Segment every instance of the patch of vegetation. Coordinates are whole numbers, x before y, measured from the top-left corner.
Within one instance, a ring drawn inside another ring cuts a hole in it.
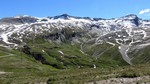
[[[116,67],[121,66],[128,65],[123,59],[118,49],[118,45],[113,46],[109,44],[104,42],[105,43],[99,44],[96,45],[91,42],[87,42],[89,43],[83,44],[83,51],[88,54],[92,56],[97,58],[96,61],[96,65],[99,67]]]
[[[24,53],[17,50],[9,50],[5,48],[3,48],[5,52],[6,51],[8,50],[10,54],[14,54],[14,56],[8,57],[0,58],[0,71],[9,72],[9,73],[4,74],[0,74],[0,82],[3,84],[11,83],[13,84],[20,83],[18,84],[33,83],[49,83],[47,84],[56,83],[81,83],[90,82],[108,79],[108,78],[125,77],[131,78],[132,77],[137,77],[141,76],[150,75],[150,71],[149,64],[137,65],[133,66],[111,67],[98,67],[95,69],[94,70],[92,65],[91,69],[88,64],[87,60],[92,61],[92,60],[89,56],[89,58],[84,55],[83,56],[83,58],[78,56],[79,55],[83,53],[81,53],[78,51],[78,47],[76,47],[66,44],[56,45],[44,46],[46,45],[50,45],[46,43],[45,44],[37,45],[40,47],[33,48],[33,46],[32,46],[30,51],[34,52],[35,51],[41,53],[45,59],[47,59],[46,55],[49,57],[54,58],[55,56],[56,60],[54,63],[63,60],[66,65],[61,65],[65,67],[71,67],[67,69],[59,69],[56,67],[52,66],[52,64],[48,65],[46,64],[42,64],[41,61],[36,60],[33,56],[32,58],[32,54],[30,55]],[[79,69],[77,67],[78,64],[81,64],[85,67],[83,67]],[[66,54],[63,55],[62,54],[57,52],[57,50],[60,50]],[[75,62],[80,62],[76,65],[70,60],[74,60],[74,61]],[[54,59],[48,59],[47,62],[54,60]],[[77,57],[70,56],[72,53]],[[45,49],[43,53],[40,49]],[[61,60],[59,56],[63,56],[63,57]],[[86,61],[81,61],[83,60],[84,57]],[[76,60],[78,58],[79,58],[82,60]],[[63,48],[65,45],[65,51]],[[72,52],[77,52],[79,53],[74,53]],[[48,52],[48,49],[49,50],[51,51]],[[73,51],[70,53],[68,52]],[[105,60],[104,62],[101,63],[105,63]],[[95,63],[97,62],[92,62]]]
[[[115,46],[111,48],[106,52],[103,53],[103,55],[102,53],[98,59],[99,65],[102,66],[106,67],[106,63],[109,68],[110,66],[113,67],[123,66],[128,65],[123,59],[119,51],[118,50],[118,46]]]
[[[76,44],[78,43],[71,44],[68,40],[62,43],[56,41],[52,41],[43,35],[44,36],[38,36],[33,39],[23,39],[26,43],[26,45],[22,45],[17,49],[9,49],[1,47],[0,48],[0,56],[9,55],[11,54],[13,56],[0,58],[0,71],[9,72],[9,73],[4,74],[0,74],[0,82],[5,84],[8,83],[15,83],[13,84],[19,83],[23,83],[21,84],[28,83],[49,83],[47,84],[60,83],[64,84],[69,83],[82,83],[103,80],[110,78],[124,77],[129,78],[137,77],[141,76],[150,75],[150,71],[149,64],[130,66],[125,62],[121,56],[121,55],[118,50],[118,46],[117,45],[113,46],[109,44],[104,42],[101,44],[96,44],[95,46],[95,40],[88,41],[88,42],[83,44],[83,45],[80,43]],[[66,34],[71,36],[68,36],[68,39],[72,36],[74,32],[68,33],[66,32],[71,30],[64,30]],[[81,44],[83,48],[82,53],[81,51]],[[96,68],[93,68],[95,64]],[[55,36],[55,31],[54,34]]]
[[[135,64],[148,63],[150,63],[150,51],[149,53],[150,47],[148,46],[146,47],[141,49],[133,50],[129,53],[129,55],[132,59],[132,63]]]

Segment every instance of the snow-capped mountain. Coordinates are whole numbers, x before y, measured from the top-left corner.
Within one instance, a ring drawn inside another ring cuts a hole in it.
[[[53,41],[58,43],[66,41],[70,42],[72,44],[76,44],[76,43],[80,44],[81,50],[80,50],[83,54],[85,49],[84,50],[83,44],[89,43],[92,45],[94,45],[106,43],[111,45],[113,46],[109,48],[111,48],[117,45],[119,50],[119,51],[123,57],[124,60],[130,64],[133,64],[129,61],[131,60],[128,56],[130,52],[138,49],[138,50],[146,47],[150,45],[150,20],[143,20],[137,17],[136,15],[132,14],[117,18],[109,19],[98,18],[82,17],[78,17],[72,16],[65,14],[61,15],[60,15],[52,17],[39,18],[25,15],[26,16],[18,16],[7,18],[0,19],[0,45],[2,46],[16,48],[21,45],[27,44],[27,40],[35,40],[35,38],[39,38],[39,37],[49,41]],[[95,55],[94,52],[93,55]]]
[[[62,14],[57,16],[51,17],[40,18],[28,16],[17,16],[9,18],[6,18],[0,19],[0,41],[2,45],[7,45],[11,44],[16,46],[20,43],[23,42],[22,38],[29,38],[34,35],[46,34],[43,32],[50,33],[51,33],[55,31],[57,32],[61,32],[63,30],[67,28],[71,29],[72,32],[82,32],[83,35],[83,33],[86,35],[94,34],[95,33],[97,38],[98,37],[107,36],[107,35],[112,33],[121,31],[125,30],[125,31],[127,34],[123,36],[118,34],[118,37],[123,37],[127,39],[131,37],[133,37],[133,33],[135,34],[142,35],[143,40],[144,39],[149,37],[149,33],[148,32],[150,25],[150,21],[148,20],[143,20],[132,14],[118,18],[108,19],[97,18],[83,17],[79,17],[71,16],[66,14]]]

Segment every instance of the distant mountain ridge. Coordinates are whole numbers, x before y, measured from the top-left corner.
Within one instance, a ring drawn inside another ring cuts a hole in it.
[[[49,18],[49,19],[64,19],[64,20],[69,20],[69,18],[74,18],[74,19],[85,19],[85,20],[98,21],[98,20],[110,20],[110,19],[104,19],[104,18],[90,18],[90,17],[78,17],[78,16],[72,16],[67,14],[62,14],[62,15],[53,16],[53,17],[49,16],[47,18]],[[35,21],[38,20],[39,18],[36,17],[32,17],[32,16],[24,15],[24,16],[15,16],[15,17],[8,17],[8,18],[3,18],[0,20],[2,22],[9,19],[11,20],[11,19],[23,19],[23,20],[27,20],[27,19],[34,20]],[[120,17],[120,19],[122,18],[122,19],[138,18],[136,15],[133,14],[128,14],[129,15],[123,16],[123,17]],[[117,19],[117,18],[112,18],[112,19]],[[119,19],[119,18],[118,19]]]
[[[128,34],[129,36],[130,34],[128,33],[133,33],[131,31],[135,29],[141,29],[143,32],[143,28],[149,28],[150,24],[150,20],[143,20],[135,15],[134,14],[130,14],[119,18],[107,19],[99,18],[81,17],[72,16],[67,14],[63,14],[61,15],[50,17],[40,18],[24,15],[26,16],[17,16],[9,18],[6,18],[0,19],[0,30],[2,33],[0,34],[1,42],[8,43],[5,41],[8,41],[10,36],[11,39],[12,34],[17,33],[21,35],[19,36],[24,36],[24,35],[20,33],[30,32],[29,34],[35,33],[36,30],[39,33],[43,33],[43,31],[51,32],[54,30],[59,29],[70,28],[74,30],[78,30],[80,29],[84,31],[88,31],[85,33],[95,33],[99,36],[103,36],[107,34],[125,29],[126,31]],[[7,34],[5,33],[6,31],[7,33]],[[129,31],[131,32],[128,32],[127,31]]]

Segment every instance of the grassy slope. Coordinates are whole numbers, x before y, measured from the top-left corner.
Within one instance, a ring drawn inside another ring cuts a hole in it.
[[[89,43],[83,45],[84,50],[86,53],[91,55],[97,58],[96,62],[97,66],[102,67],[114,67],[128,65],[123,59],[119,51],[118,50],[118,45],[115,45],[114,47],[111,45],[107,43],[100,44],[94,45],[93,45]]]
[[[2,84],[9,83],[7,84],[12,83],[24,83],[28,81],[32,82],[32,81],[36,82],[41,80],[38,80],[38,78],[42,78],[42,75],[47,72],[49,71],[53,71],[56,70],[54,71],[58,70],[50,66],[41,64],[41,63],[30,57],[23,53],[18,51],[19,50],[9,50],[5,48],[0,47],[1,48],[6,52],[10,54],[13,54],[13,56],[9,57],[4,57],[0,58],[0,72],[9,72],[11,73],[1,74],[0,75],[0,81]],[[36,78],[36,79],[33,78],[37,77]],[[2,51],[1,49],[0,51]]]
[[[146,76],[150,75],[150,68],[148,68],[150,65],[148,64],[144,65],[139,65],[131,66],[127,66],[116,68],[105,68],[89,69],[91,68],[87,69],[79,69],[71,70],[61,71],[56,74],[53,78],[49,78],[49,82],[52,83],[52,82],[55,83],[75,83],[73,84],[88,82],[94,81],[103,80],[111,78],[122,78],[120,77],[127,78],[131,78],[143,76],[147,75]],[[144,80],[146,81],[150,81],[150,80]]]
[[[135,50],[129,53],[129,55],[132,59],[132,63],[137,64],[146,63],[150,63],[150,51],[149,53],[150,49],[150,46],[147,46],[147,47],[137,50]]]
[[[14,54],[12,57],[8,57],[0,58],[0,71],[11,72],[13,73],[0,74],[0,82],[5,84],[6,83],[28,83],[47,82],[45,81],[57,83],[62,82],[64,83],[69,82],[77,83],[80,82],[80,83],[84,82],[93,81],[110,78],[113,77],[126,77],[149,75],[149,71],[150,69],[144,68],[148,66],[150,65],[145,65],[143,66],[144,70],[140,68],[136,73],[135,69],[142,66],[136,66],[131,70],[133,68],[129,67],[124,67],[116,68],[118,67],[127,65],[121,57],[120,53],[118,51],[117,46],[116,46],[112,48],[108,50],[110,51],[104,53],[100,55],[100,53],[106,50],[112,46],[107,44],[102,45],[94,46],[91,48],[85,46],[87,50],[86,53],[90,55],[87,55],[80,52],[80,44],[72,45],[69,43],[57,44],[59,43],[48,42],[42,39],[37,38],[39,39],[35,41],[33,45],[33,41],[28,41],[29,50],[30,54],[26,54],[17,50],[9,50],[5,48],[0,47],[0,54],[1,56],[5,55]],[[95,56],[91,56],[96,50],[98,52],[97,56],[98,58],[96,61]],[[94,63],[97,67],[97,69],[92,69]],[[64,55],[58,52],[59,51],[63,51]],[[43,61],[44,60],[34,59],[36,58],[41,58],[45,60]],[[79,65],[83,69],[77,69]],[[130,71],[134,71],[132,72],[130,74]],[[6,53],[2,52],[5,51]],[[114,74],[116,75],[111,75]]]
[[[69,69],[59,70],[49,65],[45,65],[41,63],[33,58],[17,50],[10,50],[3,48],[3,50],[8,51],[9,51],[10,54],[14,54],[14,56],[10,57],[8,57],[0,58],[0,71],[11,72],[13,73],[0,74],[0,82],[3,84],[15,83],[13,84],[20,83],[22,84],[27,83],[41,83],[45,82],[52,83],[76,83],[83,83],[85,82],[96,81],[110,78],[119,77],[134,77],[141,76],[150,75],[150,71],[149,64],[142,65],[128,66],[120,67],[116,68],[111,67],[103,68],[100,67],[95,69],[89,68],[78,69],[73,68]],[[64,44],[61,46],[65,46],[66,50],[66,51],[64,50],[63,52],[68,52],[67,50],[71,50],[69,47],[73,48],[72,47]],[[58,48],[61,50],[61,47]],[[146,81],[150,81],[148,80],[143,80]],[[47,44],[43,44],[41,45],[45,45]],[[49,47],[51,46],[46,46]],[[57,54],[59,53],[54,53]],[[102,56],[103,57],[105,54]],[[53,45],[52,47],[54,47]],[[41,46],[40,48],[42,48]],[[75,54],[77,54],[76,52]],[[105,62],[101,62],[103,63]],[[106,64],[102,64],[104,65]],[[114,48],[115,50],[115,47]],[[113,48],[112,49],[113,51]]]

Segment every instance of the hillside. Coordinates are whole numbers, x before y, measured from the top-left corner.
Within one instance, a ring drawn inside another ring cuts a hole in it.
[[[145,67],[149,67],[150,59],[149,47],[150,45],[150,20],[144,20],[140,18],[133,14],[117,18],[109,19],[71,16],[71,15],[66,14],[50,17],[40,18],[29,16],[18,16],[7,18],[0,19],[0,76],[1,74],[0,81],[4,83],[21,83],[50,82],[58,83],[63,81],[71,82],[70,80],[77,82],[87,82],[100,81],[102,77],[102,79],[126,77],[142,77],[146,76],[146,82],[150,73],[149,68]],[[139,67],[143,67],[143,69],[138,69]],[[91,77],[85,77],[91,75]],[[99,75],[103,75],[100,78]],[[23,75],[25,76],[20,76],[20,74]],[[81,78],[79,77],[81,74]],[[138,81],[141,82],[141,80]]]

